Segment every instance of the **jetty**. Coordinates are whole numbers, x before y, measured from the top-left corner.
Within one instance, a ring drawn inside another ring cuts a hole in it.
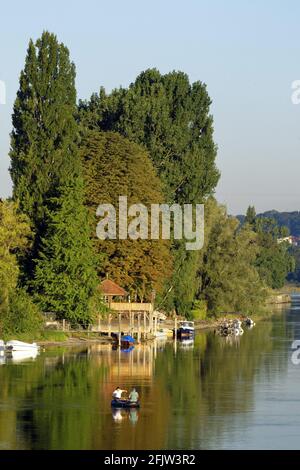
[[[161,313],[154,310],[154,298],[152,302],[131,302],[129,294],[123,288],[113,281],[109,279],[105,279],[99,286],[104,300],[110,311],[105,319],[99,315],[97,324],[91,326],[91,330],[95,332],[107,333],[110,337],[114,333],[118,333],[119,339],[124,332],[137,337],[137,341],[140,342],[141,338],[146,339],[150,338],[156,335]]]

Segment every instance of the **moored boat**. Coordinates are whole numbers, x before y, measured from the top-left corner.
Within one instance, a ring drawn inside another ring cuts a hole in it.
[[[140,407],[140,403],[138,402],[133,402],[129,400],[125,399],[113,399],[111,402],[111,406],[117,408],[138,408]]]
[[[178,338],[189,338],[193,337],[195,333],[194,322],[190,321],[180,321],[179,324],[179,328],[178,326],[177,331],[174,331],[174,334],[176,334]]]
[[[135,340],[132,336],[128,334],[126,335],[121,335],[121,337],[119,340],[119,335],[115,333],[112,334],[113,340],[113,344],[114,342],[115,346],[121,346],[122,349],[128,349],[135,344],[136,341]]]
[[[5,344],[3,340],[0,340],[0,357],[3,357],[4,355],[5,348]]]
[[[39,350],[39,346],[35,343],[27,343],[16,340],[12,340],[5,343],[5,350],[14,352],[17,351],[25,351],[23,352],[29,351],[38,352]]]
[[[31,349],[33,350],[13,351],[8,352],[7,357],[10,361],[15,363],[20,362],[36,359],[39,353],[38,350],[37,350]]]

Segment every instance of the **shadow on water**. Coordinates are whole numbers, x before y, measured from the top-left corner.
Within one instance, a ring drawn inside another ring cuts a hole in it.
[[[197,334],[194,343],[188,344],[177,343],[175,350],[173,342],[159,342],[136,347],[130,352],[115,351],[109,346],[93,346],[69,349],[57,348],[50,349],[32,362],[4,365],[0,367],[0,448],[19,449],[193,449],[210,448],[264,448],[300,446],[294,437],[300,433],[300,417],[298,410],[299,370],[290,361],[292,340],[300,337],[300,295],[290,307],[276,313],[272,319],[258,323],[255,328],[245,331],[244,336],[228,340],[208,332]],[[128,390],[133,386],[137,388],[141,396],[141,410],[110,409],[111,392],[117,385]]]

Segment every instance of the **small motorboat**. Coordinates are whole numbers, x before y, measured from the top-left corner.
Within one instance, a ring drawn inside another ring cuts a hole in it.
[[[12,340],[5,343],[5,350],[13,352],[17,351],[28,352],[28,351],[33,352],[38,352],[39,350],[39,346],[35,343],[27,343],[16,340]]]
[[[176,332],[175,330],[174,333],[174,337],[175,335],[179,338],[189,338],[193,337],[195,333],[194,322],[190,321],[180,321],[179,323],[179,327]]]
[[[127,399],[112,399],[111,404],[112,407],[117,408],[138,408],[140,407],[140,403],[138,402],[133,402]]]

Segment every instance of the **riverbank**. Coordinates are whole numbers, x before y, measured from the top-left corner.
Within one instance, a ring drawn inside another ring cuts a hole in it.
[[[38,333],[30,334],[18,334],[10,335],[3,337],[4,341],[15,340],[32,343],[33,342],[37,343],[40,347],[55,346],[72,346],[88,344],[94,343],[101,344],[108,344],[112,343],[112,338],[107,336],[100,336],[99,333],[88,332],[88,331],[77,332],[49,331],[45,330]]]
[[[6,341],[14,339],[26,342],[34,342],[44,348],[50,346],[71,346],[91,344],[112,344],[112,338],[107,335],[96,333],[98,332],[84,331],[77,332],[67,331],[45,330],[38,333],[28,334],[20,334],[8,335],[2,339]],[[285,288],[282,292],[272,292],[268,299],[267,304],[261,311],[256,314],[250,316],[256,323],[269,318],[275,313],[274,308],[280,312],[280,309],[291,302],[291,293],[296,291],[291,287],[288,293]],[[196,331],[214,330],[225,320],[232,320],[237,318],[241,320],[245,319],[246,315],[238,313],[223,313],[219,318],[213,317],[194,321]],[[175,323],[174,319],[168,319],[159,325],[159,328],[163,328],[174,329]],[[153,340],[154,337],[146,339],[146,341],[142,340],[142,343]],[[178,320],[182,319],[179,316]]]

